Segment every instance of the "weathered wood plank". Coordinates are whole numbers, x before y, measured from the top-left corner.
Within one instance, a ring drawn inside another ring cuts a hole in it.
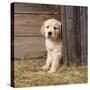
[[[75,15],[74,13],[75,21],[75,28],[74,32],[75,36],[75,41],[76,51],[75,51],[77,56],[76,60],[76,64],[79,65],[81,65],[81,31],[80,24],[81,26],[80,21],[80,7],[74,7],[74,11]]]
[[[40,15],[43,14],[60,14],[60,5],[52,5],[44,4],[40,4],[26,3],[14,3],[15,9],[15,13],[27,13],[40,14]]]
[[[68,52],[67,43],[67,37],[66,24],[66,10],[65,6],[61,6],[61,18],[62,26],[62,30],[63,42],[63,61],[66,66],[67,66],[67,50]]]
[[[15,47],[13,48],[14,50],[14,56],[12,56],[12,58],[17,59],[22,59],[23,57],[26,58],[30,58],[28,59],[33,58],[43,58],[45,55],[45,51],[46,51],[45,47],[44,40],[42,37],[14,37],[14,43],[11,44]]]
[[[52,18],[54,18],[60,20],[60,15],[40,15],[26,14],[15,14],[14,17],[14,35],[17,36],[40,36],[41,35],[40,31],[41,27],[45,20]]]
[[[75,46],[75,42],[74,31],[73,33],[74,29],[74,23],[73,19],[74,21],[73,15],[74,15],[73,11],[73,7],[69,6],[66,6],[66,25],[67,39],[67,60],[68,58],[67,64],[70,65],[73,63],[75,62],[73,62],[75,57],[75,53],[74,48],[75,50],[74,44]]]
[[[88,46],[87,45],[87,38],[88,36],[87,31],[88,27],[87,29],[88,25],[87,18],[88,12],[87,11],[87,7],[81,7],[80,10],[80,15],[81,29],[81,56],[82,62],[81,62],[83,66],[83,64],[87,64],[87,53],[88,55],[87,50]]]

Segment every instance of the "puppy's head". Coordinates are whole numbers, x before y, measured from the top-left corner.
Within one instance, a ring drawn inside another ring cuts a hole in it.
[[[50,19],[46,21],[45,21],[43,25],[42,26],[41,31],[42,35],[45,35],[45,38],[51,39],[55,39],[62,38],[62,26],[61,22],[57,21],[59,20],[54,19]]]

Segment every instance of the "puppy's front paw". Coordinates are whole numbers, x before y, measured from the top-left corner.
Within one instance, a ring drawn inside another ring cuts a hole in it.
[[[46,66],[42,66],[43,71],[44,70],[48,70],[49,68],[49,67],[45,65]]]
[[[52,74],[56,71],[54,70],[49,70],[48,73],[50,74]]]

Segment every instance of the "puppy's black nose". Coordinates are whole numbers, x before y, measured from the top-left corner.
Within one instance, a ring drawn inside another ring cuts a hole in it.
[[[52,34],[52,32],[48,32],[48,35],[51,36]]]

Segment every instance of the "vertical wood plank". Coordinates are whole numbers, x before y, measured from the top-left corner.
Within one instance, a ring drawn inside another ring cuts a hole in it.
[[[67,57],[68,59],[67,50],[68,52],[67,43],[67,37],[66,24],[66,7],[65,6],[61,6],[61,18],[62,26],[62,30],[63,42],[63,61],[66,66],[67,66]]]
[[[75,40],[76,52],[77,58],[76,59],[76,63],[77,65],[81,65],[81,31],[80,24],[81,26],[80,21],[80,7],[74,7],[74,11],[75,15],[74,13],[75,21],[75,32],[74,30]]]
[[[77,58],[75,50],[76,50],[75,43],[75,33],[74,35],[75,27],[75,20],[74,13],[75,15],[74,11],[74,7],[70,6],[66,6],[66,23],[67,37],[67,46],[68,50],[67,53],[68,57],[68,61],[67,64],[69,65],[76,64],[75,58],[76,59]]]
[[[87,34],[88,36],[87,31],[87,23],[88,25],[87,20],[87,7],[81,7],[80,10],[80,14],[81,28],[81,53],[82,65],[85,64],[83,65],[87,64]]]

